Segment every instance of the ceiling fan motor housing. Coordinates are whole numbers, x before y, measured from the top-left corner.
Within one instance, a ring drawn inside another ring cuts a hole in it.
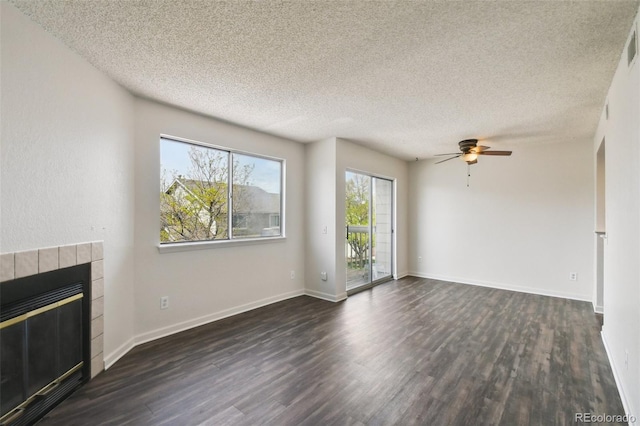
[[[459,147],[461,151],[465,153],[469,152],[472,148],[476,147],[477,145],[478,140],[476,139],[467,139],[459,142]]]

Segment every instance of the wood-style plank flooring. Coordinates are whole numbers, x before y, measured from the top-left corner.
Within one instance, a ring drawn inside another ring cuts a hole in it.
[[[623,414],[623,409],[599,333],[600,326],[589,303],[409,277],[359,293],[338,304],[303,296],[291,299],[139,346],[66,400],[38,424],[44,425],[315,425],[410,424],[431,425],[533,425],[574,424],[574,413]]]

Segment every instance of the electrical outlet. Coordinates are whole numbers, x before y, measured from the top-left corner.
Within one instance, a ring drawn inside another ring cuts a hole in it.
[[[164,296],[160,298],[160,309],[168,309],[169,305],[169,298],[168,296]]]
[[[293,270],[291,270],[290,275],[290,277],[292,280],[295,279],[295,271]]]
[[[321,277],[321,278],[323,281],[327,281],[327,272],[324,272],[324,271],[320,273]]]
[[[422,256],[418,256],[418,263],[422,263]]]
[[[577,281],[577,272],[570,272],[569,277],[570,280],[573,281]]]

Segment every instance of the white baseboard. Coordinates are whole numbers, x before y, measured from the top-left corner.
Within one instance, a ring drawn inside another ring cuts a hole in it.
[[[405,273],[399,274],[394,276],[394,279],[397,280],[404,278],[411,275],[407,272],[403,272]]]
[[[613,374],[616,385],[622,402],[625,413],[631,415],[637,415],[637,413],[632,413],[631,408],[628,403],[628,400],[624,391],[624,387],[622,385],[621,379],[613,359],[609,345],[608,345],[605,333],[602,330],[601,336],[605,349]],[[629,426],[633,426],[632,425],[629,421]]]
[[[135,344],[134,338],[131,338],[125,342],[112,352],[104,358],[104,364],[105,370],[109,368],[116,362],[132,349],[134,348]]]
[[[602,306],[596,306],[594,303],[593,308],[594,306],[594,312],[598,314],[604,314],[604,307]]]
[[[583,296],[571,293],[556,291],[543,290],[531,287],[521,286],[509,284],[489,282],[485,281],[476,281],[468,280],[463,278],[437,275],[410,271],[408,275],[424,278],[450,282],[498,289],[540,295],[588,302],[592,302],[592,300]]]
[[[142,344],[193,328],[235,315],[291,298],[300,296],[305,294],[304,290],[300,289],[286,293],[252,302],[232,308],[206,315],[190,320],[185,321],[140,334],[135,336],[135,346]]]
[[[137,335],[124,343],[105,358],[105,369],[108,369],[127,353],[135,347],[142,344],[183,331],[225,318],[288,299],[304,295],[305,291],[301,289],[267,298],[203,316],[190,320]]]
[[[339,302],[347,298],[347,293],[344,292],[337,295],[333,295],[308,289],[304,290],[301,289],[267,298],[196,318],[147,332],[139,334],[125,342],[104,358],[105,369],[109,368],[136,346],[193,328],[235,315],[295,297],[306,295],[333,302]]]
[[[335,302],[339,302],[345,300],[347,297],[347,293],[345,292],[335,295],[314,290],[305,289],[304,294],[316,298],[328,301]]]

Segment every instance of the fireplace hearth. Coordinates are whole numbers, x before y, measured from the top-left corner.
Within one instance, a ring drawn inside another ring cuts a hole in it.
[[[0,424],[20,426],[33,424],[46,413],[91,377],[91,263],[78,265],[3,282],[0,287]]]

